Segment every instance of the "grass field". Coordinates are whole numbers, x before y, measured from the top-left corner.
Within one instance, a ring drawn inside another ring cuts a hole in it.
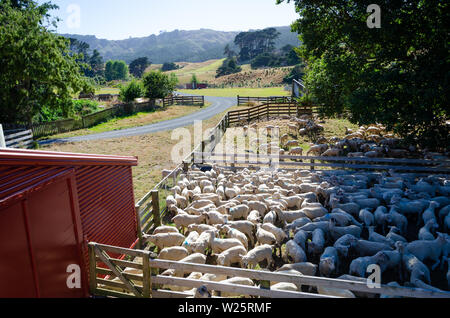
[[[199,63],[176,63],[182,66],[182,68],[177,70],[166,72],[168,73],[172,73],[176,74],[179,80],[179,84],[183,85],[191,82],[192,76],[194,73],[200,82],[212,82],[215,78],[217,69],[222,65],[224,59],[219,60],[210,60],[205,62]]]
[[[173,169],[180,163],[171,161],[171,156],[172,148],[180,141],[171,139],[172,132],[168,131],[140,136],[130,137],[74,143],[60,144],[43,147],[44,150],[52,151],[82,153],[133,156],[137,156],[139,160],[139,166],[133,168],[133,178],[136,202],[157,184],[162,180],[161,171],[164,169]],[[203,130],[215,127],[224,115],[225,112],[203,122]],[[193,135],[193,125],[187,128]],[[236,106],[230,110],[238,109]],[[193,139],[191,143],[193,147]]]
[[[104,132],[124,129],[152,124],[185,116],[193,113],[210,106],[212,103],[205,103],[205,106],[201,107],[197,106],[176,106],[178,105],[171,106],[166,109],[148,112],[142,112],[126,117],[119,117],[93,127],[47,137],[45,139],[67,138],[71,137],[87,135]]]
[[[272,96],[290,96],[291,92],[289,91],[285,91],[283,87],[271,87],[269,88],[235,88],[213,89],[191,90],[178,90],[179,92],[192,94],[199,95],[209,96],[226,97],[236,97],[237,95],[246,97],[247,96],[269,97]]]

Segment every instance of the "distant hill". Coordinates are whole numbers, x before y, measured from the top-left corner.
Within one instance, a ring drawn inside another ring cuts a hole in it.
[[[175,31],[139,38],[131,38],[123,40],[113,40],[99,39],[92,35],[84,35],[62,34],[62,36],[75,38],[90,45],[91,50],[97,49],[106,60],[115,59],[119,59],[124,60],[129,63],[136,58],[147,56],[152,63],[159,64],[166,62],[200,62],[215,59],[219,59],[224,57],[223,50],[226,44],[233,43],[235,36],[240,32],[229,32],[217,31],[206,29],[199,29],[201,30],[189,31],[175,30]],[[291,32],[290,27],[275,27],[281,34],[276,44],[278,48],[287,44],[296,45],[300,44],[297,35]]]

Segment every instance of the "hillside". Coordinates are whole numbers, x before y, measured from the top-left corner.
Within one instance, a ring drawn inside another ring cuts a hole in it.
[[[165,62],[176,62],[180,61],[193,62],[200,62],[215,59],[220,59],[224,57],[223,52],[224,47],[228,44],[233,43],[235,36],[240,32],[229,32],[217,31],[206,29],[199,29],[201,30],[189,31],[176,30],[172,32],[166,32],[159,35],[151,35],[147,37],[139,38],[132,38],[115,41],[113,40],[99,39],[95,36],[89,35],[61,34],[66,37],[71,37],[89,44],[91,50],[97,49],[106,60],[115,59],[125,60],[128,64],[135,58],[146,56],[155,64],[161,64]],[[299,45],[297,34],[291,32],[290,26],[276,28],[281,34],[276,43],[278,49],[286,44]]]
[[[249,64],[242,65],[242,71],[239,73],[229,75],[216,78],[216,71],[221,65],[224,59],[215,59],[197,63],[181,62],[177,63],[181,68],[177,70],[166,72],[176,74],[179,80],[179,84],[183,85],[190,82],[194,73],[200,82],[207,82],[210,86],[221,87],[247,87],[252,88],[278,86],[282,85],[283,78],[287,75],[293,67],[283,67],[260,69],[252,70]],[[154,70],[162,65],[153,65],[147,69],[147,71]]]

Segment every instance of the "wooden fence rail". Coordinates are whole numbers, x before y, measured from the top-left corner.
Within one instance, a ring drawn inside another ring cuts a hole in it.
[[[32,130],[14,130],[10,131],[4,131],[5,144],[7,148],[31,148],[33,144],[33,134]]]
[[[246,105],[253,102],[268,103],[292,103],[296,101],[291,97],[287,96],[281,96],[261,97],[244,97],[237,95],[237,100],[238,106],[245,105]]]
[[[271,298],[337,298],[330,296],[301,292],[270,290],[271,283],[285,282],[294,284],[298,286],[308,286],[350,290],[350,291],[399,297],[428,298],[450,298],[450,292],[437,292],[428,290],[402,287],[380,286],[380,288],[370,288],[366,283],[336,279],[279,273],[227,267],[187,263],[153,259],[154,255],[148,251],[127,249],[99,244],[91,242],[89,246],[90,264],[90,286],[91,294],[100,296],[146,298],[151,297],[190,297],[188,293],[174,292],[160,289],[166,285],[185,287],[189,289],[205,286],[210,290],[235,294]],[[264,287],[235,285],[227,283],[195,280],[179,277],[160,276],[160,269],[172,269],[183,274],[197,272],[208,274],[224,275],[228,277],[242,277],[252,279]],[[121,255],[123,257],[115,258],[108,255],[112,254]],[[126,260],[125,260],[134,258],[134,261]]]
[[[292,156],[282,155],[230,154],[214,153],[195,153],[195,158],[201,158],[202,163],[214,163],[227,164],[234,168],[240,169],[235,165],[245,165],[241,168],[252,166],[276,166],[286,168],[293,167],[296,171],[300,167],[308,167],[312,170],[319,168],[351,169],[354,170],[382,170],[405,171],[431,173],[450,174],[450,160],[431,160],[409,159],[373,158],[326,157]],[[285,160],[295,160],[288,162]]]
[[[204,106],[205,104],[205,100],[204,96],[170,96],[163,99],[163,106],[165,107],[170,106],[175,104],[177,105],[181,105]]]

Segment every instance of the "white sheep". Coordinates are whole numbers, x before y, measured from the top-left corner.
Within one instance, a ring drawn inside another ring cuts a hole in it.
[[[176,247],[165,248],[159,253],[158,258],[159,259],[163,260],[178,261],[189,256],[189,251],[185,248],[180,246],[176,246]]]
[[[174,227],[170,226],[159,226],[154,230],[153,235],[165,233],[179,233],[178,229]]]
[[[339,264],[339,258],[337,249],[333,247],[327,247],[324,252],[321,256],[320,258],[319,269],[320,274],[325,277],[329,277],[334,273],[337,271]]]
[[[263,229],[259,223],[257,226],[258,229],[256,235],[257,240],[260,244],[265,245],[265,244],[269,245],[273,245],[277,243],[277,239],[275,235],[270,232]]]
[[[229,213],[228,213],[231,217],[232,220],[246,219],[248,216],[249,211],[250,213],[250,208],[246,205],[243,204],[229,209]]]
[[[239,263],[240,265],[242,261],[242,257],[246,255],[247,251],[244,247],[240,246],[236,246],[231,248],[230,248],[223,252],[217,256],[217,264],[221,266],[226,266],[228,267],[232,264]]]
[[[178,228],[183,229],[188,228],[189,225],[196,224],[200,224],[205,221],[205,215],[198,215],[200,216],[194,215],[184,214],[182,215],[178,215],[173,218],[172,217],[172,221],[177,227]]]
[[[431,260],[435,262],[430,269],[434,270],[440,263],[440,258],[444,251],[445,251],[445,247],[447,243],[446,236],[447,234],[438,233],[437,239],[430,241],[415,241],[410,243],[406,246],[405,251],[417,257],[422,262],[427,259]]]
[[[181,234],[177,233],[159,233],[161,234],[151,235],[145,235],[144,238],[145,241],[150,242],[156,246],[161,250],[167,247],[181,246],[185,239],[185,236]]]
[[[272,266],[270,265],[274,262],[273,257],[273,247],[269,245],[261,245],[256,247],[252,250],[247,253],[242,259],[242,266],[245,268],[252,267],[257,265],[261,262],[265,260],[267,262],[267,266]]]
[[[306,276],[315,276],[317,272],[318,267],[319,266],[308,262],[303,262],[305,263],[285,264],[275,272],[282,272],[286,271],[293,270],[297,271]]]
[[[227,238],[234,238],[239,240],[243,244],[246,249],[248,249],[248,240],[245,234],[238,230],[230,227],[231,226],[226,225],[222,227],[222,229],[225,233],[227,236]]]

